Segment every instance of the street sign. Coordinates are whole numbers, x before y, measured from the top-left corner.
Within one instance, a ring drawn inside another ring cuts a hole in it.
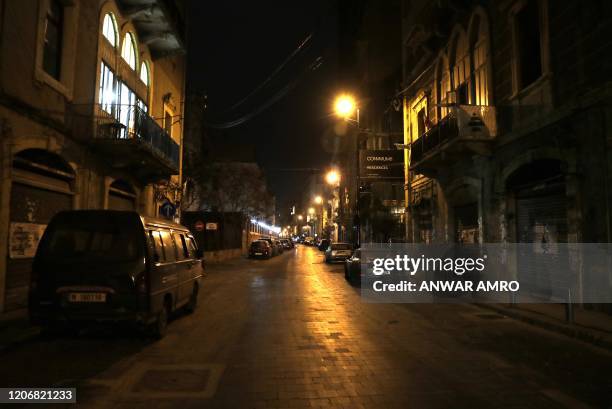
[[[196,221],[194,225],[194,229],[197,231],[203,231],[205,227],[205,225],[203,221],[199,220],[197,221]]]
[[[206,230],[217,230],[218,228],[218,223],[209,222],[211,223],[206,223]]]
[[[394,150],[359,150],[360,179],[371,180],[404,179],[404,150],[392,149]]]

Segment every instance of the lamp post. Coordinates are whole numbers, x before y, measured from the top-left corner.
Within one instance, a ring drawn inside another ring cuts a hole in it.
[[[355,180],[355,211],[354,224],[356,224],[356,231],[355,244],[360,247],[360,241],[361,231],[359,216],[359,193],[360,181],[359,158],[359,142],[360,120],[360,112],[355,98],[349,94],[341,94],[336,99],[334,105],[334,110],[337,116],[348,122],[353,122],[357,128],[357,139],[355,142],[355,163],[356,167]],[[356,118],[352,118],[354,114]]]

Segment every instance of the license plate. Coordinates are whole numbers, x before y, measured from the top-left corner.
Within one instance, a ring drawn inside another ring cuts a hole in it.
[[[88,302],[97,303],[95,302],[101,303],[106,302],[106,293],[70,293],[68,298],[70,302]]]
[[[262,255],[262,253],[260,252],[256,252],[255,255]]]

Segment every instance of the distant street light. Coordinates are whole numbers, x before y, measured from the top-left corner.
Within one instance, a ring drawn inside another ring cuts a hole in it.
[[[308,210],[308,213],[312,215],[315,214],[315,209],[312,207],[311,206]]]
[[[325,177],[326,181],[328,184],[333,186],[337,185],[340,180],[340,174],[338,171],[334,170],[330,170],[326,175]]]
[[[316,196],[314,199],[315,204],[320,204],[318,205],[322,204],[323,200],[324,199],[320,196]]]
[[[297,216],[298,220],[301,220],[299,221],[303,220],[303,216],[302,215],[299,215]]]

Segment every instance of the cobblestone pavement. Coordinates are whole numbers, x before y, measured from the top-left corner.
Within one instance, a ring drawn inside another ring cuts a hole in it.
[[[77,386],[78,407],[107,408],[373,408],[612,408],[612,354],[470,305],[402,305],[361,303],[359,289],[346,284],[341,265],[327,266],[316,248],[302,247],[268,261],[240,260],[210,267],[198,311],[193,315],[175,317],[165,338],[157,343],[120,328],[91,329],[81,334],[54,339],[37,338],[0,355],[0,386]]]

